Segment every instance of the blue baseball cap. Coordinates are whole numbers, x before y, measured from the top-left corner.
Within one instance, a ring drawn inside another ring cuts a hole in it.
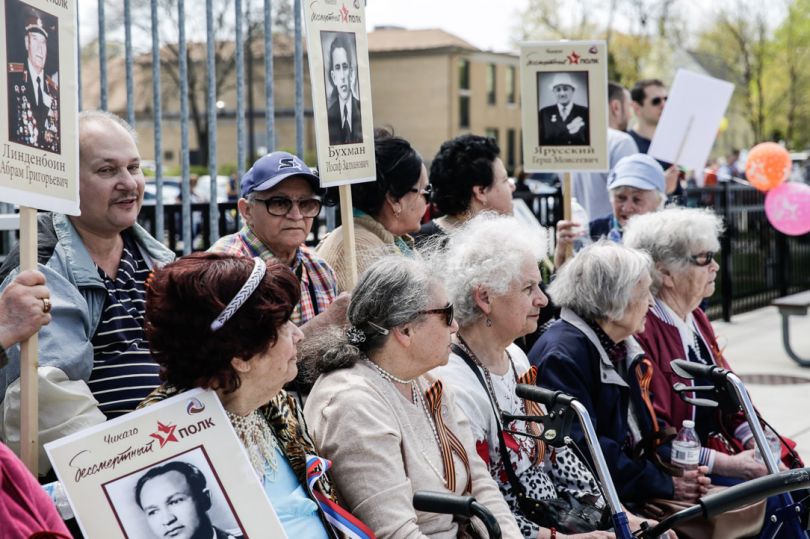
[[[242,198],[255,191],[264,191],[274,187],[287,178],[294,176],[301,177],[307,180],[316,194],[321,194],[320,180],[302,160],[293,154],[281,151],[277,151],[259,158],[241,179],[240,189]]]
[[[608,190],[620,187],[630,187],[642,190],[656,190],[662,193],[666,193],[666,183],[664,169],[655,159],[648,155],[639,153],[627,156],[621,159],[610,173],[608,179]]]

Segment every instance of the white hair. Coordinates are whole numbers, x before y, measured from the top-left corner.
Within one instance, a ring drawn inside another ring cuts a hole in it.
[[[485,212],[475,217],[451,234],[444,257],[446,270],[445,279],[448,296],[454,305],[456,318],[462,326],[472,323],[483,314],[475,303],[473,291],[481,285],[496,297],[507,293],[514,282],[520,278],[521,267],[527,260],[538,261],[544,256],[547,240],[542,233],[525,225],[514,217]]]
[[[709,209],[700,209],[672,207],[659,212],[633,216],[624,227],[623,241],[625,245],[648,252],[657,266],[653,276],[653,290],[657,293],[661,285],[661,275],[658,269],[664,269],[673,272],[682,272],[690,265],[689,257],[700,252],[707,251],[717,252],[720,248],[719,237],[724,231],[723,219]]]
[[[556,305],[570,309],[585,320],[618,320],[623,316],[633,297],[634,289],[645,274],[650,275],[653,267],[652,258],[646,253],[603,239],[585,248],[563,266],[548,289],[549,296]]]

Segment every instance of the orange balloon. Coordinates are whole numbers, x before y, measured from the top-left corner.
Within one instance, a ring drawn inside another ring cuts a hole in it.
[[[752,186],[761,191],[766,192],[782,184],[791,172],[791,160],[789,152],[779,144],[772,142],[766,142],[759,144],[752,148],[748,155],[745,168],[746,178]]]

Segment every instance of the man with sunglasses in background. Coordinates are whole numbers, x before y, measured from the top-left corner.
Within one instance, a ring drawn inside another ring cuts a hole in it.
[[[238,208],[245,224],[239,232],[220,238],[208,251],[253,257],[258,256],[267,262],[278,261],[290,266],[300,282],[301,299],[294,309],[290,319],[307,334],[318,326],[344,322],[349,295],[338,296],[337,282],[334,271],[326,262],[304,243],[311,230],[314,218],[319,214],[322,207],[320,181],[302,160],[288,152],[277,151],[261,157],[242,178]]]
[[[657,79],[645,79],[637,82],[630,92],[637,125],[628,131],[635,141],[640,153],[648,153],[654,135],[664,107],[668,97],[668,91],[663,82]],[[680,183],[680,172],[677,165],[663,161],[657,160],[665,171],[666,185],[666,192],[672,202],[677,202],[683,193]]]

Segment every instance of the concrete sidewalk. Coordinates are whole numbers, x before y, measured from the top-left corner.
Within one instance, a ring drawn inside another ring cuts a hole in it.
[[[810,465],[810,368],[803,368],[789,358],[782,343],[781,318],[776,307],[768,307],[733,317],[730,323],[719,321],[713,323],[721,348],[724,347],[724,354],[734,370],[744,380],[755,405],[766,420],[770,422],[780,433],[796,441],[798,451],[806,465]],[[810,359],[810,315],[803,317],[791,317],[791,347],[800,357]]]

